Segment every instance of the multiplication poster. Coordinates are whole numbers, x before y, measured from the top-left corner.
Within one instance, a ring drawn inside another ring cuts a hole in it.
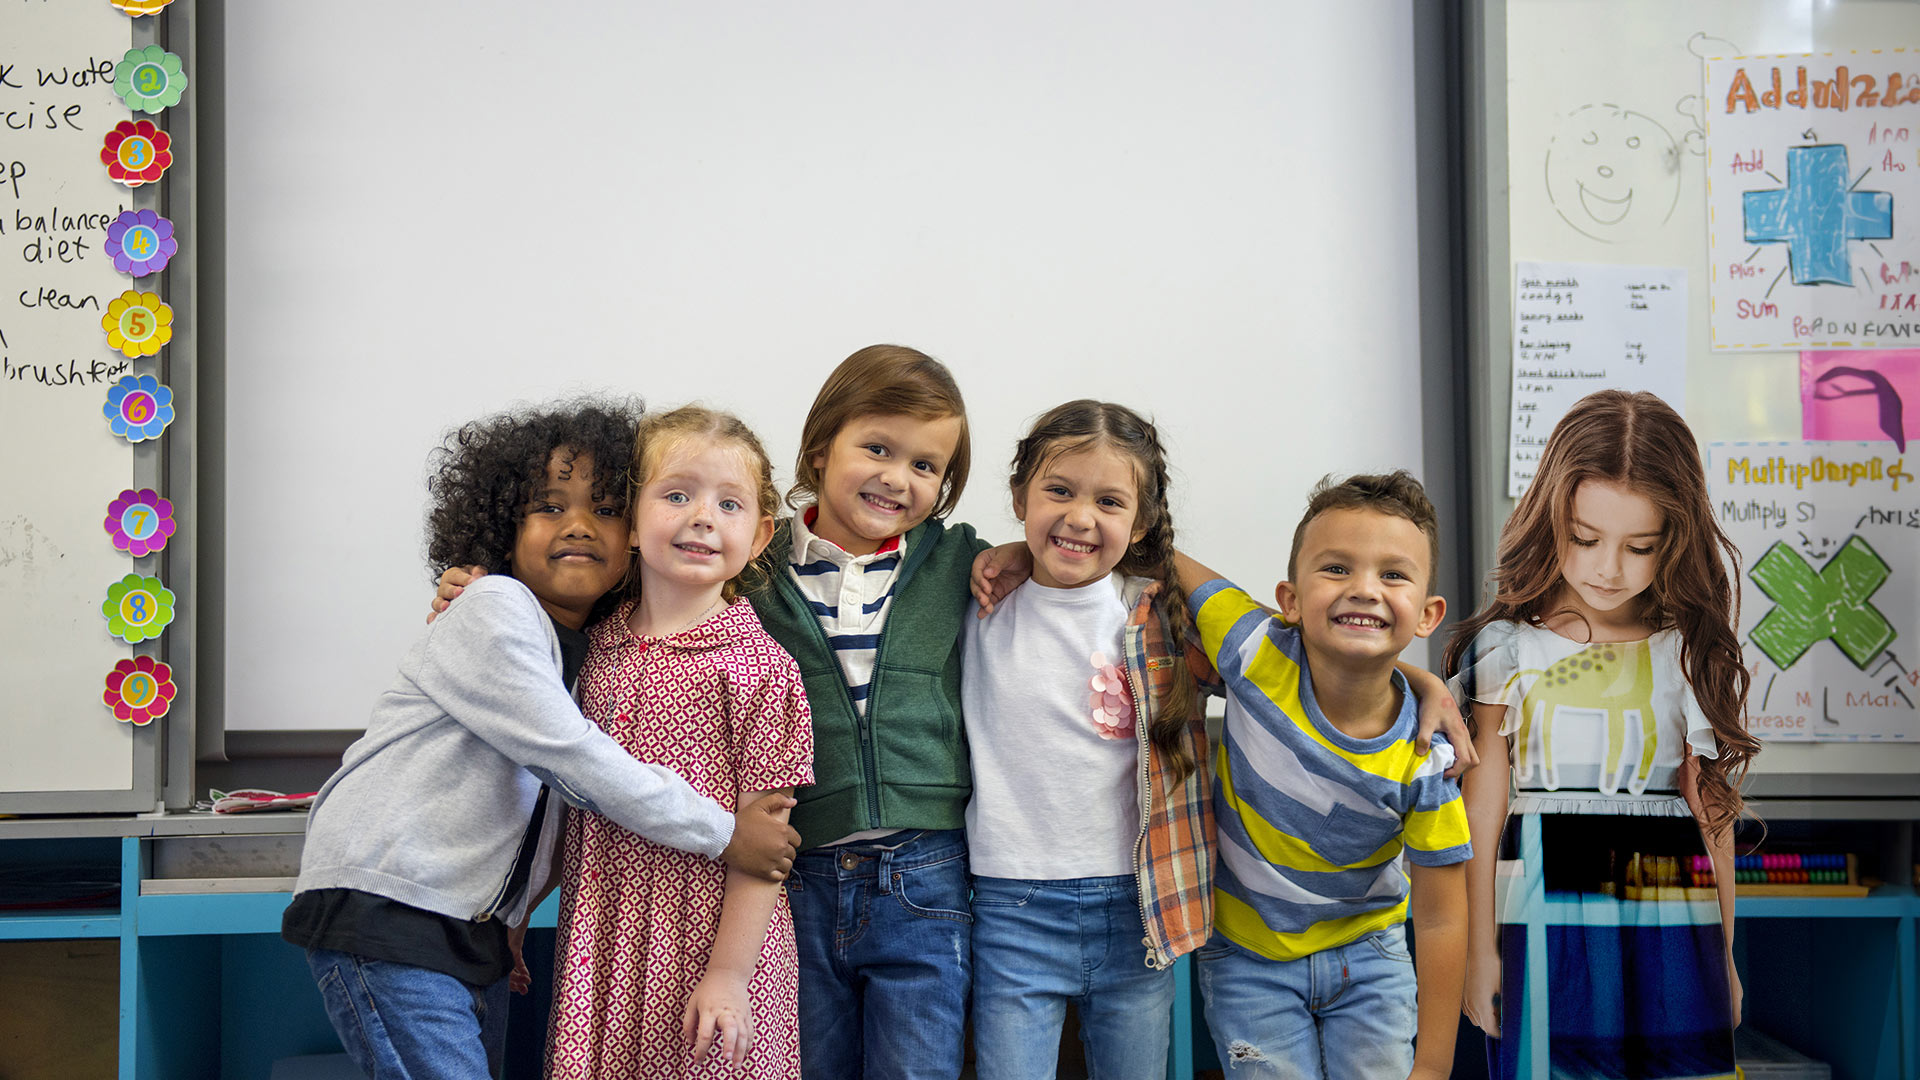
[[[1714,349],[1769,350],[1912,347],[1920,343],[1920,50],[1893,48],[1849,53],[1717,58],[1706,63],[1706,161],[1712,344]]]
[[[1920,464],[1885,442],[1710,443],[1706,462],[1710,498],[1719,523],[1740,550],[1740,640],[1753,679],[1748,704],[1748,727],[1764,739],[1920,740],[1920,479]]]

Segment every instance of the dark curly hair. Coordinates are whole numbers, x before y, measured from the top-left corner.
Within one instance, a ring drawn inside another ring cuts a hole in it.
[[[584,397],[532,407],[521,407],[466,424],[449,434],[429,457],[429,507],[426,517],[426,559],[431,576],[451,566],[481,565],[490,573],[511,573],[510,560],[526,505],[537,485],[545,482],[549,458],[560,450],[569,464],[585,459],[593,463],[594,498],[612,498],[626,514],[628,499],[627,473],[644,407],[637,398]],[[613,605],[605,600],[593,614],[597,618]],[[609,595],[617,603],[618,589]]]

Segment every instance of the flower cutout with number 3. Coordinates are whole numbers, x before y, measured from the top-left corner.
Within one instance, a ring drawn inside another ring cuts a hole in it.
[[[109,345],[130,359],[156,355],[173,337],[173,311],[155,293],[129,290],[110,303],[101,321],[102,330],[106,331]]]

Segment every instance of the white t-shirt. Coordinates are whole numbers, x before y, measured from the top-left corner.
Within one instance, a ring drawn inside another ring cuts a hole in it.
[[[1064,879],[1131,874],[1139,825],[1139,757],[1132,694],[1120,649],[1129,611],[1121,595],[1122,578],[1114,576],[1076,589],[1053,589],[1028,581],[1005,598],[987,619],[967,618],[964,641],[962,695],[973,777],[973,794],[965,814],[971,867],[977,875],[1021,879]]]

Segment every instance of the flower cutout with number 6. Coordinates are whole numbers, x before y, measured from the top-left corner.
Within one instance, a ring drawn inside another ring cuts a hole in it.
[[[110,303],[101,321],[102,329],[106,331],[109,345],[130,359],[156,355],[173,337],[173,312],[155,293],[128,290]]]
[[[135,443],[159,437],[175,417],[171,389],[161,383],[152,375],[125,376],[109,389],[103,411],[114,434]]]

